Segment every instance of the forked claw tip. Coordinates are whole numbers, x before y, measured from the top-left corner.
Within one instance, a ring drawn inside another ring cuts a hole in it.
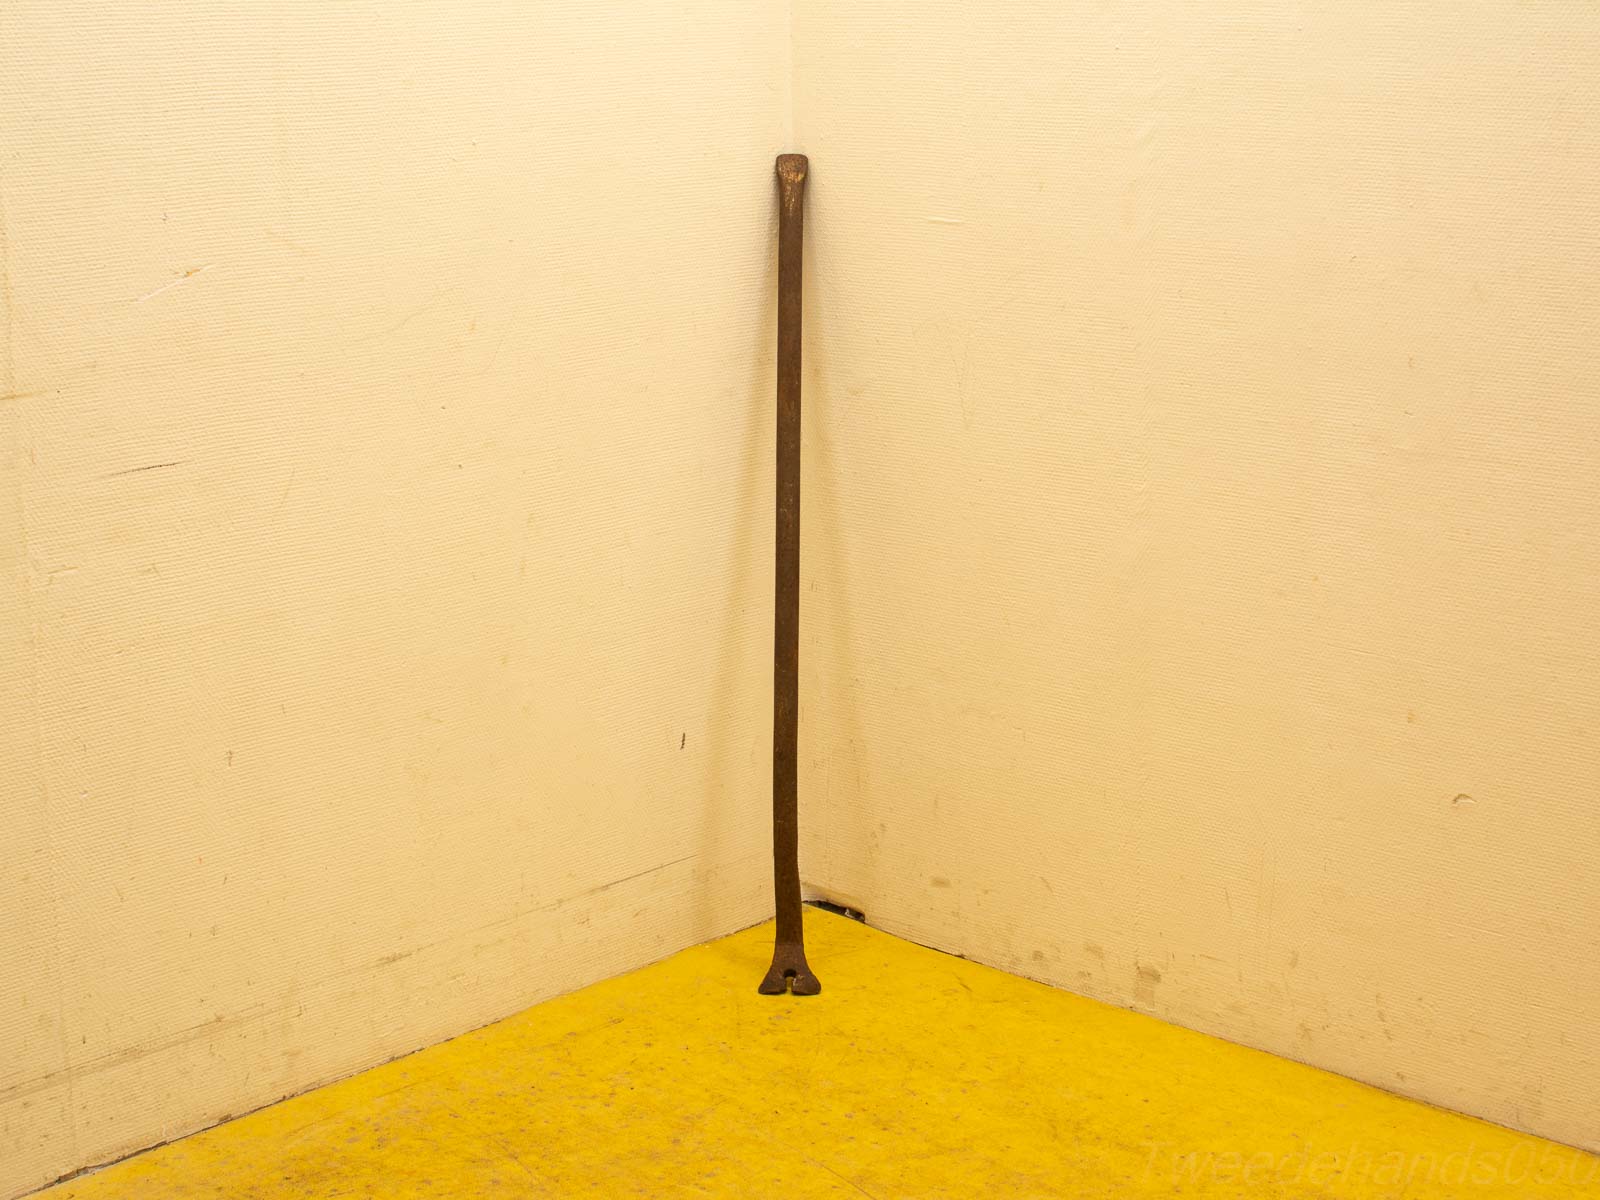
[[[821,984],[806,962],[803,949],[796,945],[781,944],[775,950],[772,964],[758,987],[758,993],[766,995],[777,995],[790,994],[801,996],[820,994]]]

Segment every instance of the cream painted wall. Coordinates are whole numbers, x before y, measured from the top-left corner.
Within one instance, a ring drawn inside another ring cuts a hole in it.
[[[198,4],[172,8],[13,0],[0,39],[0,699],[5,828],[0,865],[0,1195],[255,1106],[767,914],[772,152],[792,139],[811,154],[804,750],[808,880],[894,932],[1522,1128],[1600,1147],[1596,763],[1600,277],[1600,37],[1587,7],[1420,5],[727,4]]]
[[[0,674],[5,831],[0,845],[0,1196],[388,1058],[770,913],[766,786],[770,686],[772,154],[788,137],[787,9],[778,3],[213,3],[170,5],[10,0],[0,23],[0,202],[6,306],[0,396]]]
[[[1285,4],[809,3],[795,11],[796,142],[812,156],[804,719],[808,879],[890,931],[1516,1127],[1600,1149],[1600,812],[1596,790],[1600,695],[1600,13],[1591,5]]]

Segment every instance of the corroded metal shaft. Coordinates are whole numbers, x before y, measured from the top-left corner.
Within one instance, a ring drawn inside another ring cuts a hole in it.
[[[784,154],[776,162],[779,208],[775,619],[774,623],[773,830],[776,930],[773,963],[758,988],[764,994],[815,995],[821,986],[808,966],[804,951],[798,852],[797,755],[800,528],[801,370],[801,296],[804,190],[809,162],[804,155]]]

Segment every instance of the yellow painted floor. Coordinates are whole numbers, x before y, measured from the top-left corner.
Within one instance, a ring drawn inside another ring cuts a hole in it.
[[[1406,1197],[1600,1197],[1600,1160],[904,942],[837,916],[807,910],[809,956],[825,987],[820,998],[760,997],[753,990],[770,958],[771,926],[755,928],[528,1010],[503,1022],[45,1191],[50,1200],[337,1197],[878,1197]]]

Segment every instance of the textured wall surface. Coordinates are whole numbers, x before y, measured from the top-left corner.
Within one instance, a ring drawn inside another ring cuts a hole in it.
[[[812,156],[805,741],[809,879],[890,931],[1520,1128],[1600,1148],[1600,804],[1600,538],[1600,14],[1593,5],[889,3],[797,5],[794,49],[797,144]]]
[[[772,154],[788,135],[787,10],[772,3],[129,4],[9,0],[0,26],[0,197],[4,242],[4,357],[0,359],[0,772],[0,1196],[406,1051],[769,914],[766,777],[770,685]]]
[[[1600,1147],[1600,902],[1595,781],[1600,715],[1600,293],[1600,25],[1591,6],[905,4],[204,3],[173,7],[12,0],[0,39],[0,554],[0,1195],[250,1108],[766,915],[771,518],[771,154],[789,143],[811,154],[802,758],[806,878],[891,931],[1517,1127]]]

